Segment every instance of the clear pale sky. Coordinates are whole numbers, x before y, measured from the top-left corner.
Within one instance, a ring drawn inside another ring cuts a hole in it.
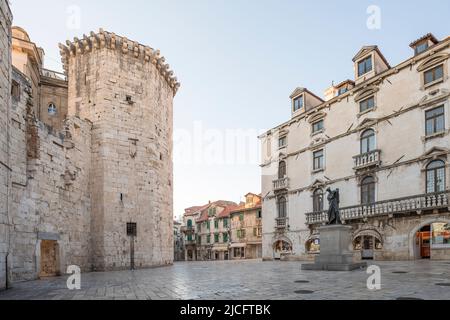
[[[46,51],[46,67],[61,70],[58,43],[102,28],[159,49],[173,69],[182,86],[175,99],[174,119],[175,133],[175,216],[181,216],[184,208],[221,199],[239,202],[247,192],[260,193],[260,172],[257,134],[290,119],[289,95],[298,86],[304,86],[322,97],[324,88],[353,76],[352,58],[363,45],[377,44],[392,66],[412,55],[409,43],[431,31],[439,40],[450,35],[449,13],[450,1],[437,0],[417,1],[379,1],[353,0],[331,1],[203,0],[131,0],[127,1],[87,0],[12,0],[14,23],[26,29],[34,41]],[[366,13],[372,4],[380,8],[381,19],[369,29],[366,23],[374,12]],[[236,133],[241,138],[233,139]]]

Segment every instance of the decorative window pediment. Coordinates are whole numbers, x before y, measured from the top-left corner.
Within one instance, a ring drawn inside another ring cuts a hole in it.
[[[356,95],[354,99],[356,103],[357,102],[361,101],[364,99],[369,97],[373,95],[379,91],[379,88],[375,86],[371,86],[369,87],[364,89]]]
[[[323,119],[327,116],[327,114],[323,112],[316,112],[309,116],[308,121],[311,124]]]
[[[430,58],[425,59],[425,61],[423,61],[417,69],[417,71],[421,72],[427,69],[435,66],[446,61],[450,56],[450,54],[446,53],[442,53],[431,56]]]
[[[421,158],[428,161],[429,159],[434,158],[436,159],[441,158],[447,158],[447,156],[450,152],[450,150],[446,148],[438,147],[434,147],[432,148],[423,154]]]
[[[358,125],[356,129],[359,130],[364,130],[368,127],[374,126],[377,122],[377,119],[371,118],[366,118]]]

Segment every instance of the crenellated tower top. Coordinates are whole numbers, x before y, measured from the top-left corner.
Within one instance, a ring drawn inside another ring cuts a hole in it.
[[[145,46],[137,42],[100,29],[98,33],[91,32],[89,36],[85,35],[80,39],[75,37],[73,41],[66,40],[66,45],[60,43],[59,46],[63,65],[66,75],[68,75],[69,57],[86,53],[105,48],[118,51],[125,55],[133,55],[137,59],[141,59],[148,63],[152,63],[167,82],[172,89],[175,96],[180,86],[177,77],[175,77],[173,72],[163,56],[161,56],[160,50],[156,50],[148,46]]]

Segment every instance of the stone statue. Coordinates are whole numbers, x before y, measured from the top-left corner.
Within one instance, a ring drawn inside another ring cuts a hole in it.
[[[328,199],[329,204],[328,217],[328,224],[331,225],[340,225],[342,224],[339,207],[340,205],[340,196],[339,189],[334,190],[334,191],[329,188],[327,189],[328,195],[327,199]]]

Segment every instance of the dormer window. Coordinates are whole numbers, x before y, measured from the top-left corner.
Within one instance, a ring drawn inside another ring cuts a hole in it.
[[[429,48],[429,46],[428,42],[424,42],[420,44],[418,44],[415,48],[415,54],[417,55],[425,51]]]
[[[293,100],[293,111],[296,112],[301,109],[303,109],[304,105],[304,96],[302,95]]]
[[[338,92],[338,96],[345,94],[347,91],[348,93],[348,89],[347,87],[343,87],[339,89]]]
[[[369,72],[373,70],[372,56],[370,56],[358,62],[358,76],[360,77]]]

